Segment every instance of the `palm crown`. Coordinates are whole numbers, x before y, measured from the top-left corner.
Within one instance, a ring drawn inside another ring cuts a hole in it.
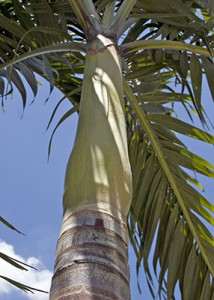
[[[50,84],[50,93],[55,85],[66,96],[60,100],[51,117],[50,124],[60,104],[68,98],[71,103],[71,108],[59,121],[53,133],[64,120],[79,110],[79,106],[85,59],[85,54],[90,24],[112,32],[118,41],[118,50],[121,54],[124,80],[125,109],[129,155],[133,177],[133,198],[128,218],[129,236],[137,258],[137,273],[142,260],[151,291],[154,295],[152,278],[149,261],[152,244],[155,240],[155,249],[152,253],[154,269],[158,279],[159,287],[158,292],[168,299],[173,299],[175,286],[178,281],[183,299],[211,299],[214,294],[213,284],[214,262],[213,237],[204,224],[203,219],[213,225],[213,206],[198,190],[203,188],[192,173],[197,172],[209,177],[214,177],[214,168],[209,162],[190,151],[179,138],[177,133],[208,143],[214,143],[214,137],[207,132],[208,122],[201,97],[202,77],[206,75],[212,97],[214,97],[213,77],[214,66],[212,60],[214,44],[213,37],[214,13],[210,4],[205,1],[168,0],[108,1],[104,0],[92,1],[68,1],[26,1],[0,1],[0,55],[1,59],[0,80],[0,92],[2,96],[2,107],[7,96],[16,87],[20,93],[25,108],[27,96],[23,78],[27,81],[35,97],[37,93],[37,84],[35,73],[47,79]],[[193,110],[197,115],[206,130],[200,129],[175,117],[176,103],[181,104],[187,112],[191,124]],[[50,154],[52,138],[48,149]]]

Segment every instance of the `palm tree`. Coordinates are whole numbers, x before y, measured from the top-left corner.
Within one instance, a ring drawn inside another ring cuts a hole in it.
[[[14,86],[19,90],[25,108],[27,95],[23,79],[27,81],[35,96],[37,92],[36,72],[50,82],[50,93],[55,85],[66,96],[60,100],[51,117],[48,128],[58,108],[65,99],[69,99],[73,107],[59,120],[53,134],[61,123],[75,112],[79,113],[78,127],[74,146],[67,165],[63,203],[64,210],[61,233],[57,245],[55,265],[50,294],[50,299],[130,299],[128,257],[128,236],[137,256],[137,272],[142,261],[151,293],[155,297],[149,259],[152,255],[153,268],[158,280],[158,296],[167,299],[174,299],[175,285],[179,283],[182,299],[213,299],[214,253],[213,238],[203,221],[213,224],[213,206],[198,190],[203,188],[193,173],[198,173],[214,178],[214,168],[209,162],[190,151],[180,139],[178,133],[212,145],[214,138],[208,133],[209,123],[201,97],[202,79],[205,75],[214,99],[213,74],[213,32],[214,20],[212,3],[207,1],[187,0],[126,0],[122,1],[104,0],[24,1],[6,0],[0,2],[0,55],[1,59],[0,86],[3,108],[6,96],[13,92]],[[188,118],[184,122],[176,117],[176,109],[180,105],[186,110]],[[205,130],[192,126],[192,113],[196,114]],[[49,155],[51,149],[52,135],[49,147]]]

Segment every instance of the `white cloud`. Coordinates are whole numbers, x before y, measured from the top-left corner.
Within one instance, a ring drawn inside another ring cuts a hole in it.
[[[52,272],[45,268],[41,261],[35,257],[30,257],[26,259],[17,254],[16,253],[13,246],[1,240],[0,241],[0,251],[14,258],[35,267],[39,270],[29,269],[29,271],[23,271],[16,268],[11,265],[0,258],[0,275],[8,277],[15,280],[32,287],[47,291],[49,291],[52,274]],[[26,293],[18,289],[10,284],[6,281],[0,278],[0,297],[7,294],[8,295],[15,291],[23,296],[23,299],[40,300],[48,300],[48,294],[36,292],[34,294],[30,293]]]

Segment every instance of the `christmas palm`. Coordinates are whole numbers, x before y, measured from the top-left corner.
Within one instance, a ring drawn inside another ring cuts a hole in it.
[[[121,248],[118,240],[114,242],[118,245],[107,249],[122,258],[121,266],[115,266],[116,262],[110,263],[112,256],[108,257],[112,270],[117,270],[123,279],[113,291],[116,298],[129,299],[128,285],[126,245],[126,217],[128,221],[129,238],[137,256],[137,272],[142,261],[151,291],[154,297],[153,284],[149,261],[150,254],[152,255],[153,267],[158,280],[158,294],[168,299],[173,299],[175,286],[178,281],[183,299],[212,299],[214,293],[213,286],[214,262],[213,237],[204,224],[203,219],[213,225],[213,205],[197,190],[203,187],[192,174],[196,172],[214,178],[214,168],[210,163],[190,151],[179,138],[178,133],[207,143],[213,143],[214,139],[208,132],[208,123],[201,95],[202,79],[205,74],[213,98],[214,90],[212,83],[213,65],[213,13],[211,4],[203,1],[159,1],[153,0],[147,1],[23,1],[13,1],[1,1],[0,23],[1,27],[0,37],[1,49],[0,92],[2,96],[2,108],[7,95],[13,91],[14,86],[19,90],[25,108],[27,96],[23,78],[27,81],[35,96],[37,92],[37,83],[35,73],[41,75],[50,82],[50,93],[55,85],[66,95],[58,104],[51,117],[50,124],[59,105],[68,98],[71,103],[71,108],[59,121],[54,131],[67,118],[75,112],[80,112],[80,119],[75,146],[68,164],[65,186],[64,203],[64,227],[69,216],[74,215],[77,220],[87,210],[96,213],[95,220],[104,220],[104,229],[102,221],[96,222],[94,230],[106,229],[107,212],[114,219],[111,231],[123,238]],[[69,286],[58,289],[61,270],[68,265],[67,258],[63,257],[59,263],[61,253],[58,249],[54,279],[52,285],[51,299],[58,299],[70,288],[76,289],[73,281]],[[176,118],[177,103],[182,105],[188,114],[190,123],[185,122]],[[95,275],[95,282],[89,278],[86,285],[91,285],[90,298],[102,284]],[[193,111],[204,125],[204,130],[194,127],[191,123]],[[60,239],[58,248],[66,246]],[[110,280],[106,285],[106,289],[111,283],[112,278],[109,274]],[[77,177],[74,170],[81,169]],[[151,252],[151,247],[154,242],[155,251]],[[97,252],[101,251],[99,242]],[[49,153],[52,148],[50,139]],[[102,257],[102,266],[106,263]],[[96,160],[92,159],[95,152]],[[62,231],[61,237],[67,232]],[[103,142],[103,136],[108,140]]]

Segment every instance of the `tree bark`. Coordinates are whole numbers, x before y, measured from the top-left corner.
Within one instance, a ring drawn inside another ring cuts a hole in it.
[[[125,223],[121,219],[115,218],[112,214],[95,210],[81,210],[64,217],[62,229],[57,246],[54,276],[52,280],[52,287],[50,297],[51,300],[63,300],[74,299],[85,300],[94,299],[98,300],[117,299],[126,300],[130,299],[129,282],[128,251],[128,247],[127,228]]]
[[[126,300],[130,299],[128,256],[128,238],[126,222],[128,212],[130,207],[132,191],[132,179],[128,155],[126,129],[124,111],[122,73],[120,56],[117,50],[117,41],[112,35],[95,34],[89,39],[81,98],[79,119],[75,143],[67,166],[63,201],[64,213],[61,233],[58,241],[55,265],[50,295],[50,300],[87,299],[117,299]]]

